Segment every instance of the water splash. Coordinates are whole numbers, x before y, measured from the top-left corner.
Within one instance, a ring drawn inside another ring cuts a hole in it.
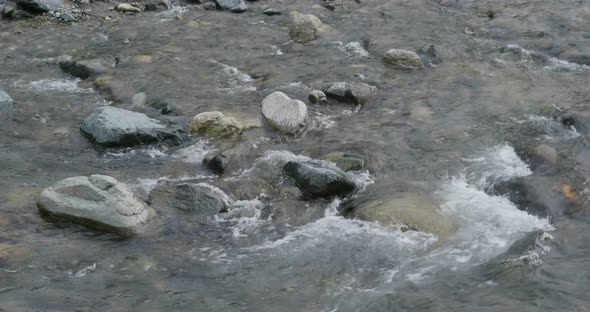
[[[32,81],[28,81],[18,80],[14,81],[12,85],[13,87],[35,92],[51,92],[74,93],[92,93],[96,92],[92,89],[83,89],[78,86],[78,83],[82,80],[78,79],[41,79],[43,80]]]

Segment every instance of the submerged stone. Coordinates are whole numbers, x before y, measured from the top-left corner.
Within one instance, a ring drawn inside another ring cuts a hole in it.
[[[416,50],[416,52],[419,56],[422,61],[423,64],[430,66],[437,65],[441,63],[442,63],[442,59],[438,56],[436,49],[434,45],[430,44],[431,45],[426,45]]]
[[[227,212],[231,204],[229,197],[219,189],[213,187],[203,183],[195,184],[190,184],[171,185],[164,185],[156,187],[149,195],[150,200],[150,204],[159,210],[172,208],[204,216],[212,216],[222,212]]]
[[[371,201],[366,204],[356,208],[353,212],[351,216],[367,221],[375,221],[385,225],[403,225],[409,230],[413,230],[425,232],[437,235],[440,239],[444,239],[457,232],[459,228],[459,222],[454,217],[440,214],[438,211],[439,205],[435,200],[429,197],[418,194],[410,193],[403,193],[380,199]]]
[[[323,157],[322,156],[322,160],[330,161],[335,163],[337,167],[344,171],[356,171],[364,169],[365,165],[365,161],[363,157],[357,154],[352,153],[340,152],[334,152],[336,153],[331,153]]]
[[[55,219],[72,221],[88,227],[124,235],[131,235],[139,233],[154,214],[151,209],[135,198],[128,186],[109,176],[101,175],[92,175],[88,177],[80,176],[65,179],[42,191],[37,202],[39,209],[48,216]]]

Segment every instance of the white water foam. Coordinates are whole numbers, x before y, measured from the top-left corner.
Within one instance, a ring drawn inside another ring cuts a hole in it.
[[[536,231],[546,232],[554,230],[548,219],[539,218],[519,209],[506,197],[486,194],[485,190],[495,183],[515,177],[530,175],[531,171],[528,167],[516,154],[510,145],[505,144],[488,149],[476,154],[474,158],[466,159],[466,175],[453,178],[443,184],[439,193],[442,202],[441,213],[457,217],[461,222],[460,230],[443,245],[424,257],[415,260],[409,264],[416,269],[406,272],[405,277],[411,281],[416,282],[426,279],[431,273],[444,268],[455,270],[484,263],[508,250],[512,243],[522,238],[528,233]],[[536,261],[541,261],[539,256]]]
[[[172,7],[168,10],[166,10],[155,15],[159,17],[165,18],[160,21],[165,21],[175,17],[178,16],[182,15],[190,10],[187,7],[183,6],[172,5]]]
[[[235,223],[232,228],[232,234],[235,238],[246,237],[257,233],[261,227],[266,226],[270,221],[261,219],[263,204],[258,198],[251,200],[243,200],[234,202],[228,213],[216,215],[214,220],[219,223],[223,223],[230,222]]]
[[[39,58],[34,58],[30,60],[33,62],[45,63],[50,64],[56,64],[60,62],[66,61],[70,61],[73,59],[72,56],[68,55],[62,55],[60,56],[55,57]]]
[[[311,158],[301,155],[297,155],[291,152],[283,150],[271,150],[265,152],[262,157],[258,158],[254,163],[253,167],[242,171],[240,174],[234,177],[226,178],[229,180],[234,180],[246,177],[253,174],[260,177],[272,175],[270,177],[278,178],[282,173],[282,168],[288,161],[311,161]],[[355,183],[359,191],[361,192],[370,184],[374,182],[368,171],[360,171],[358,172],[349,172],[349,175]],[[335,165],[337,164],[327,161],[313,159],[313,161],[318,163],[327,168],[338,170],[341,170]]]
[[[542,68],[546,70],[554,71],[561,72],[559,71],[570,72],[581,72],[590,71],[590,66],[570,62],[553,57],[546,56],[546,55],[541,53],[523,48],[516,44],[510,44],[505,47],[515,52],[519,53],[523,56],[520,61],[525,63],[532,61],[535,57],[542,58],[546,58],[548,64],[544,65]],[[504,61],[496,59],[501,63],[505,63]]]
[[[168,158],[173,159],[177,159],[184,162],[197,164],[201,163],[206,154],[210,152],[211,150],[206,140],[200,140],[193,144],[171,152],[171,149],[167,147],[154,146],[146,148],[130,149],[118,152],[111,152],[105,153],[104,158],[107,161],[145,157],[153,159],[163,159]]]
[[[424,250],[437,241],[437,238],[431,234],[415,231],[402,232],[400,226],[382,226],[376,223],[369,222],[341,217],[332,215],[320,219],[314,222],[301,226],[281,239],[264,243],[247,249],[256,250],[273,249],[283,247],[292,251],[309,248],[315,246],[329,244],[330,241],[344,241],[349,242],[356,241],[363,245],[372,244],[377,244],[385,246],[388,253],[404,252],[404,254],[410,253],[414,250]]]
[[[403,232],[400,226],[383,226],[377,223],[343,218],[337,215],[337,208],[340,202],[336,200],[327,206],[325,217],[313,222],[296,228],[281,239],[267,242],[247,249],[260,252],[267,250],[283,254],[283,250],[291,255],[320,246],[351,244],[365,247],[371,245],[376,253],[375,258],[390,255],[390,267],[376,267],[371,270],[380,271],[383,285],[402,279],[416,283],[428,280],[432,273],[445,269],[456,270],[484,263],[506,251],[516,241],[533,231],[547,232],[554,230],[548,220],[539,218],[519,209],[505,197],[489,195],[483,190],[494,183],[512,178],[532,174],[526,164],[518,158],[512,147],[506,144],[485,150],[466,160],[466,176],[455,177],[443,183],[440,193],[441,203],[440,213],[458,218],[461,223],[460,231],[437,246],[437,237],[431,234],[413,231]],[[276,162],[280,159],[307,159],[305,157],[282,151],[273,151],[262,157],[268,162]],[[548,252],[548,247],[523,256],[535,261],[541,261],[540,256]],[[419,255],[436,246],[436,248],[425,255]]]
[[[83,89],[78,86],[78,83],[82,80],[78,79],[41,79],[43,80],[32,81],[28,81],[18,80],[14,81],[12,86],[15,88],[19,88],[31,91],[38,92],[47,92],[78,93],[92,93],[96,92],[92,89]]]
[[[475,155],[475,157],[463,159],[467,164],[467,171],[466,178],[469,183],[480,189],[484,190],[489,187],[498,182],[502,182],[514,177],[520,177],[532,174],[526,163],[519,158],[513,147],[507,144],[502,145],[487,149]]]

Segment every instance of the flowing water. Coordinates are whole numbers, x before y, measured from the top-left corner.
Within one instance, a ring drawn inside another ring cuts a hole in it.
[[[585,186],[590,170],[588,136],[553,119],[555,113],[567,110],[585,111],[589,105],[590,5],[587,1],[381,0],[342,1],[332,12],[320,6],[320,0],[248,2],[250,11],[242,14],[203,10],[200,6],[179,6],[168,12],[121,15],[106,10],[107,3],[95,2],[95,18],[72,24],[0,21],[0,87],[14,98],[17,109],[0,126],[0,311],[576,311],[589,311],[590,218]],[[362,107],[309,105],[313,119],[312,128],[295,137],[281,136],[263,127],[247,131],[241,138],[228,142],[192,137],[177,148],[157,145],[131,149],[98,149],[78,132],[81,121],[101,104],[134,109],[128,100],[117,104],[59,69],[60,59],[101,58],[117,62],[112,75],[122,83],[124,95],[145,92],[149,98],[162,97],[176,104],[178,117],[188,119],[200,112],[216,110],[246,119],[259,119],[261,99],[277,89],[303,101],[319,83],[333,81],[362,81],[378,87],[378,94]],[[40,217],[34,201],[41,190],[66,177],[105,173],[131,185],[143,200],[157,184],[178,181],[205,183],[225,192],[233,206],[230,212],[206,220],[175,211],[160,211],[147,232],[127,241],[69,224],[49,222]],[[361,154],[368,160],[368,170],[352,173],[364,199],[409,191],[428,194],[441,200],[440,213],[459,217],[460,231],[443,242],[431,234],[347,218],[339,214],[343,201],[309,200],[284,195],[281,167],[287,160],[314,158],[342,149]],[[506,197],[493,194],[493,186],[516,177],[534,177],[550,210],[550,218],[520,210]],[[400,71],[385,67],[380,58],[390,48],[413,50],[433,43],[444,62],[418,71]],[[206,153],[236,143],[248,144],[252,151],[235,170],[218,179],[200,163]],[[304,46],[288,40],[288,11],[316,14],[329,28],[316,40]],[[527,146],[547,143],[557,149],[560,158],[554,166],[534,166],[525,151]],[[282,10],[284,15],[270,17],[260,13],[265,6]],[[577,197],[574,204],[561,185],[571,186]]]

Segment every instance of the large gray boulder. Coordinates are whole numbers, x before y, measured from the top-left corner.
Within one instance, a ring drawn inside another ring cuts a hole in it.
[[[12,98],[4,91],[0,89],[0,116],[6,113],[11,112],[14,108],[14,102]]]
[[[241,13],[245,12],[249,9],[243,0],[215,0],[216,5],[218,9],[228,11],[235,13]]]
[[[323,24],[319,18],[311,14],[302,14],[298,12],[292,12],[291,14],[292,22],[289,29],[289,35],[291,39],[295,41],[304,43],[318,38],[323,27]]]
[[[154,214],[153,210],[135,198],[128,186],[109,176],[101,175],[92,175],[88,177],[84,176],[73,177],[65,179],[42,191],[37,202],[38,207],[43,214],[55,219],[72,221],[94,229],[102,230],[124,235],[133,235],[141,232],[146,224]]]
[[[383,57],[383,62],[386,64],[399,69],[418,69],[424,66],[419,56],[416,52],[398,49],[389,49]]]
[[[103,106],[94,111],[92,114],[85,119],[81,126],[80,131],[98,144],[109,147],[128,147],[165,141],[179,143],[182,139],[181,130],[170,126],[161,121],[149,117],[144,114],[108,106]]]
[[[307,126],[308,111],[306,104],[299,100],[290,99],[284,92],[277,91],[267,96],[262,102],[262,115],[269,126],[275,130],[285,133],[293,134],[304,130]]]
[[[376,94],[377,88],[373,86],[363,83],[334,82],[332,83],[328,83],[322,86],[322,90],[326,95],[327,97],[332,98],[339,101],[351,103],[358,105],[361,104],[365,104],[370,98]]]
[[[371,201],[366,204],[356,208],[353,212],[352,216],[366,221],[373,221],[378,222],[384,225],[402,225],[408,230],[415,230],[430,233],[438,236],[441,241],[457,232],[460,224],[456,218],[439,213],[439,204],[433,199],[423,195],[412,193],[402,193],[388,197]]]
[[[50,11],[54,11],[58,10],[64,6],[63,0],[16,0],[16,4],[18,8],[29,13],[34,14],[40,14],[45,13]]]
[[[210,185],[202,183],[196,184],[185,183],[177,185],[162,185],[157,187],[150,193],[149,198],[150,204],[158,210],[172,208],[192,213],[203,216],[212,216],[223,212],[227,212],[231,205],[231,200],[224,192]]]
[[[331,197],[348,195],[356,190],[356,185],[349,175],[338,169],[325,167],[321,163],[312,161],[303,162],[289,161],[283,168],[285,174],[294,180],[296,184],[304,194],[313,197]]]

